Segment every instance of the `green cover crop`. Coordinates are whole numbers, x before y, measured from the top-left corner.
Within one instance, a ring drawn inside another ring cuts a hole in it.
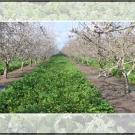
[[[46,63],[41,64],[33,73],[24,76],[22,80],[14,82],[3,91],[0,94],[0,112],[11,112],[34,113],[42,113],[40,112],[49,113],[65,113],[70,112],[74,113],[91,112],[114,112],[114,110],[112,106],[106,101],[101,98],[101,95],[97,89],[86,80],[85,76],[81,73],[80,72],[68,58],[62,55],[57,55],[55,56],[54,56]]]

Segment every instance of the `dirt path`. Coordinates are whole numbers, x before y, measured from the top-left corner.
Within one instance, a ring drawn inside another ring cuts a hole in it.
[[[9,84],[14,81],[19,80],[24,76],[22,75],[24,75],[28,73],[32,72],[33,69],[36,68],[36,65],[31,66],[33,67],[29,66],[24,67],[23,71],[22,71],[19,69],[13,71],[9,73],[8,74],[8,78],[7,79],[3,79],[2,75],[1,77],[0,75],[0,86],[3,87]]]
[[[107,100],[116,108],[116,112],[122,112],[120,113],[128,112],[135,113],[135,91],[125,96],[124,95],[123,90],[124,92],[124,82],[121,80],[115,77],[111,77],[106,79],[105,77],[98,77],[99,71],[97,69],[83,65],[77,65],[77,66],[80,70],[82,73],[86,74],[87,79],[95,85],[100,91],[101,89],[102,97]]]

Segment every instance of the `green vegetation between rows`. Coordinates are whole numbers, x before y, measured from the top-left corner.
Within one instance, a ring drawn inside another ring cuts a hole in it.
[[[9,69],[7,70],[10,72],[21,67],[21,61],[18,59],[13,60],[9,65]],[[0,75],[3,75],[4,69],[4,63],[0,61]],[[28,62],[24,62],[24,66],[28,65]]]
[[[97,59],[93,58],[80,58],[78,62],[80,62],[80,63],[88,65],[96,68],[100,68],[100,66]],[[120,69],[114,68],[112,71],[112,75],[117,77],[121,77],[122,75],[120,71],[118,70]],[[135,71],[133,71],[132,74],[131,74],[128,76],[129,80],[130,83],[135,84]],[[104,64],[104,68],[111,68],[113,66],[113,62],[112,61],[108,61],[106,64],[105,66]],[[132,65],[129,64],[126,64],[126,69],[130,69],[128,68]]]
[[[61,112],[63,113],[68,112],[76,113],[83,112],[114,112],[114,110],[112,106],[106,101],[101,98],[101,95],[98,90],[85,79],[85,76],[81,74],[79,70],[72,64],[68,58],[62,55],[56,55],[51,58],[47,63],[42,64],[34,71],[30,74],[25,76],[22,80],[18,81],[15,82],[3,91],[0,94],[0,112],[27,112],[31,113],[31,112],[35,113],[42,112],[50,113],[50,112],[54,113]]]

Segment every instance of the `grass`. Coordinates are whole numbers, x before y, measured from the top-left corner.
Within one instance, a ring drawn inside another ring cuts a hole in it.
[[[19,60],[13,60],[9,65],[9,72],[10,72],[21,67],[21,61]],[[4,63],[0,61],[0,75],[3,75],[4,69]],[[29,62],[26,62],[25,61],[24,66],[29,64],[27,63]]]
[[[82,58],[84,59],[80,58],[80,62],[83,64],[91,66],[97,68],[101,67],[100,66],[97,60],[98,59],[93,58],[89,59],[90,58]]]
[[[93,58],[82,58],[81,57],[80,62],[83,64],[97,68],[100,68],[100,66],[97,59]],[[135,84],[135,71],[134,71],[129,75],[128,79],[129,77],[129,81],[131,84]],[[121,72],[117,69],[116,68],[112,70],[112,75],[117,77],[121,77],[122,76]],[[104,67],[105,68],[111,68],[113,66],[113,62],[112,61],[108,61]],[[126,64],[126,68],[127,70],[130,69],[131,65],[130,64]]]
[[[18,81],[17,81],[12,84],[2,92],[0,94],[0,112],[14,112],[35,113],[39,113],[43,112],[48,113],[74,113],[91,112],[95,113],[96,112],[114,112],[114,110],[112,106],[106,101],[101,98],[101,95],[97,88],[91,84],[86,80],[85,76],[81,74],[79,70],[74,66],[68,58],[62,55],[57,55],[55,56],[54,56],[49,60],[47,64],[44,63],[39,66],[33,73],[25,76],[22,80]]]

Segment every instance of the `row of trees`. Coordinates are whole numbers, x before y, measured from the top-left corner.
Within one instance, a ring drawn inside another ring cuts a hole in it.
[[[99,64],[102,71],[106,71],[106,73],[110,72],[115,68],[117,68],[121,73],[124,79],[125,83],[125,93],[129,93],[129,84],[128,77],[135,69],[135,24],[126,22],[125,23],[119,22],[93,22],[89,23],[79,23],[78,27],[74,28],[71,29],[72,35],[69,37],[71,38],[67,45],[63,48],[63,52],[68,55],[77,58],[81,57],[85,57],[85,56],[90,58],[92,57],[98,59]],[[110,68],[104,69],[105,65],[109,62],[112,62],[112,67]],[[128,64],[130,65],[127,69],[126,66]]]
[[[31,65],[33,61],[37,62],[37,61],[45,59],[56,53],[57,49],[55,44],[55,40],[52,32],[50,31],[44,26],[39,23],[15,22],[1,22],[0,25],[0,59],[4,64],[4,73],[3,77],[6,78],[7,78],[7,76],[9,65],[12,61],[13,60],[17,58],[18,59],[22,61],[22,65],[21,70],[23,70],[23,68],[24,62],[29,60]]]

